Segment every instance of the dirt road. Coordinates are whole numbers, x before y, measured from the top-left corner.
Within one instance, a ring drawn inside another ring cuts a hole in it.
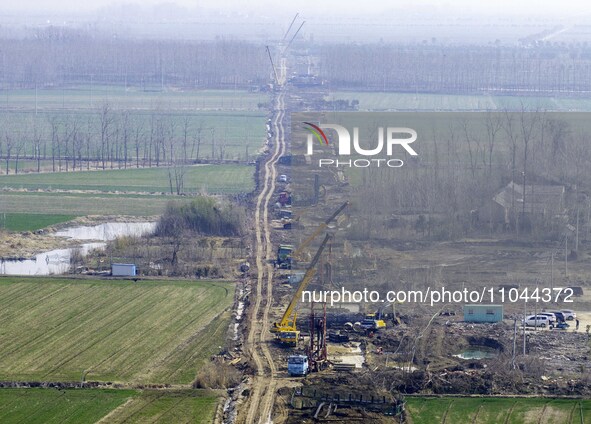
[[[257,279],[256,284],[255,299],[252,311],[253,322],[251,323],[247,339],[247,345],[256,366],[256,374],[251,385],[251,393],[248,401],[245,406],[247,412],[243,422],[250,423],[270,423],[276,388],[276,368],[268,344],[272,338],[269,329],[269,313],[272,303],[273,275],[274,268],[271,262],[274,252],[271,240],[270,220],[268,214],[268,207],[274,193],[277,176],[276,165],[278,160],[285,152],[285,131],[284,127],[285,105],[285,94],[282,87],[285,80],[285,60],[282,60],[280,70],[280,91],[276,96],[274,108],[275,113],[272,123],[274,138],[272,155],[266,162],[264,168],[262,189],[257,199],[255,215],[256,259]]]

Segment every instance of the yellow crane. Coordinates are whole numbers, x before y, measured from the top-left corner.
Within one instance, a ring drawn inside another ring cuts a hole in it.
[[[324,249],[331,237],[330,233],[326,235],[319,248],[307,269],[305,275],[293,296],[288,306],[279,322],[274,323],[270,331],[276,334],[278,340],[282,343],[291,346],[296,346],[300,335],[300,333],[296,326],[297,311],[296,308],[302,293],[310,283],[316,271],[315,268],[321,256]]]

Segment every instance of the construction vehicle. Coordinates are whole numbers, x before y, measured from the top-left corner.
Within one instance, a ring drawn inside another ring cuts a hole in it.
[[[387,325],[386,324],[385,317],[382,311],[387,307],[391,305],[390,304],[383,306],[379,307],[376,312],[366,313],[363,320],[360,322],[355,323],[355,328],[356,326],[359,331],[359,327],[364,330],[373,332],[378,330],[385,329]]]
[[[314,303],[312,303],[311,307],[309,324],[310,334],[309,344],[306,350],[307,351],[309,367],[310,371],[317,372],[324,370],[330,365],[330,361],[328,360],[327,345],[326,308],[326,303],[323,304],[323,313],[321,317],[316,317],[314,309]]]
[[[391,304],[388,305],[380,307],[376,312],[372,313],[367,313],[364,318],[361,324],[362,328],[377,330],[381,329],[386,328],[386,321],[382,318],[384,318],[383,313],[383,309]]]
[[[385,322],[382,320],[378,320],[370,318],[365,318],[367,319],[362,320],[360,324],[360,327],[365,330],[379,330],[385,328],[386,326]]]
[[[290,376],[304,376],[308,374],[309,370],[309,366],[308,357],[305,355],[290,355],[288,358],[288,363],[287,368]]]
[[[330,239],[331,235],[327,234],[307,269],[305,274],[283,316],[280,322],[274,323],[271,332],[275,333],[277,340],[283,344],[290,346],[296,346],[300,337],[300,333],[296,327],[296,320],[297,314],[296,307],[302,293],[311,281],[315,273],[315,268],[327,243]],[[280,268],[287,269],[291,269],[292,265],[292,260],[325,229],[326,229],[331,222],[338,217],[341,213],[349,204],[349,202],[345,202],[326,220],[294,251],[292,245],[280,245],[278,250],[276,264]]]
[[[277,258],[275,264],[278,267],[282,269],[291,269],[292,262],[292,258],[293,246],[291,245],[279,245],[277,252]]]
[[[280,207],[284,207],[287,205],[291,205],[292,201],[292,197],[290,192],[286,191],[281,191],[278,197],[278,203],[282,206]]]
[[[307,269],[303,279],[299,285],[281,319],[279,322],[274,323],[270,331],[276,334],[276,339],[282,344],[290,346],[296,346],[300,337],[300,332],[296,327],[297,312],[296,307],[301,297],[302,293],[310,283],[316,271],[315,268],[327,243],[331,239],[331,235],[327,234],[324,239]]]

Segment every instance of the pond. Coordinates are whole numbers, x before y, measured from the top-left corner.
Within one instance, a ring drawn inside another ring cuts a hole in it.
[[[493,348],[486,346],[470,346],[459,353],[453,356],[461,359],[470,360],[474,360],[489,359],[497,357],[499,355],[499,351]]]
[[[154,232],[157,223],[152,222],[116,223],[112,222],[91,226],[83,226],[73,227],[58,231],[52,235],[59,237],[65,237],[73,240],[90,241],[86,243],[80,243],[77,247],[62,249],[57,249],[37,254],[34,258],[20,260],[16,259],[0,259],[0,275],[55,275],[67,273],[70,269],[70,261],[73,254],[77,252],[84,256],[94,249],[104,249],[106,242],[125,236],[140,236]]]

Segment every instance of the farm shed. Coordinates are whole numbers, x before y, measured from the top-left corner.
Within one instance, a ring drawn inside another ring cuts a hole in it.
[[[486,222],[490,220],[494,223],[502,223],[506,225],[511,225],[517,216],[530,220],[535,219],[548,220],[555,216],[563,213],[565,205],[565,187],[558,185],[529,185],[523,186],[512,181],[492,198],[487,205],[483,206],[479,211],[479,219]],[[524,209],[524,198],[526,204]],[[525,211],[525,217],[522,216]]]
[[[485,304],[468,304],[464,306],[464,322],[483,323],[493,323],[502,321],[503,317],[503,305]]]
[[[113,263],[111,266],[112,270],[111,274],[113,275],[111,276],[136,276],[136,265],[134,264],[123,264]]]

